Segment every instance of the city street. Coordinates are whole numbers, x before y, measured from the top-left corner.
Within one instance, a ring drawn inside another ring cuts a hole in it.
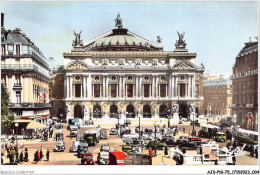
[[[63,124],[63,130],[65,146],[65,152],[52,152],[56,142],[51,140],[50,138],[48,142],[43,142],[38,139],[33,141],[24,141],[24,149],[19,148],[19,153],[26,148],[28,148],[29,154],[29,162],[23,162],[18,165],[34,165],[36,164],[33,160],[35,151],[40,150],[41,145],[43,147],[43,151],[44,157],[41,162],[40,160],[36,165],[80,165],[80,158],[77,158],[76,153],[70,153],[69,150],[72,144],[76,139],[75,137],[71,138],[69,136],[69,130],[67,130],[67,124]],[[97,156],[100,150],[101,144],[108,143],[111,151],[121,151],[121,146],[126,144],[122,140],[115,135],[109,135],[110,130],[108,128],[114,127],[116,125],[112,123],[103,123],[99,120],[93,122],[96,124],[94,126],[100,125],[101,128],[107,128],[108,138],[100,140],[100,141],[96,146],[92,146],[88,148],[88,152],[93,153],[95,163],[97,160]],[[152,164],[155,165],[161,164],[163,163],[169,165],[176,165],[176,162],[170,158],[170,154],[169,150],[173,147],[168,147],[169,156],[164,156],[164,152],[161,150],[157,150],[157,156],[152,158]],[[250,157],[249,152],[247,152],[246,155],[240,156],[237,157],[237,165],[256,165],[259,161],[255,158]],[[192,132],[192,127],[188,121],[183,124],[177,126],[180,132],[174,138],[177,139],[181,136],[187,136],[190,130]],[[146,128],[153,128],[154,120],[142,120],[140,125]],[[134,120],[129,128],[135,128],[138,124],[138,120]],[[47,147],[50,151],[50,159],[47,163],[46,157],[46,153]],[[167,120],[163,118],[159,124],[161,128],[165,123],[167,127]],[[4,158],[3,156],[4,163],[9,163],[9,159],[6,158],[6,150]],[[224,143],[218,142],[219,146],[224,146],[229,142],[229,140]],[[187,154],[196,154],[196,151],[187,151],[186,155]],[[86,128],[81,127],[78,132],[83,133]],[[148,150],[143,149],[143,153],[148,154]],[[199,127],[194,127],[197,132],[199,131]],[[203,138],[202,141],[206,141],[209,139]],[[185,133],[183,133],[183,128],[185,128]]]

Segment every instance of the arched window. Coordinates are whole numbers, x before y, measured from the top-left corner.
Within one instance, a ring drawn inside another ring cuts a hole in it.
[[[130,105],[127,106],[126,111],[126,117],[129,118],[135,118],[134,107],[134,106],[130,104]]]
[[[159,117],[162,118],[166,118],[167,113],[167,109],[166,104],[165,106],[164,104],[160,106],[159,111]]]
[[[101,107],[99,105],[95,105],[93,108],[93,118],[101,118]]]
[[[143,110],[143,118],[151,118],[151,107],[148,105],[144,105]]]
[[[74,108],[74,118],[83,118],[83,111],[81,106],[80,105],[76,105]]]
[[[118,107],[115,105],[111,105],[110,108],[110,117],[112,118],[116,118],[118,114]]]

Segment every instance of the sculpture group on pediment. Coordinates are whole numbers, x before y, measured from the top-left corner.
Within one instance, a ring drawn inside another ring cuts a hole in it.
[[[72,46],[83,46],[83,42],[82,41],[80,38],[81,36],[81,32],[77,34],[74,30],[74,34],[75,38],[73,41]]]
[[[180,39],[176,40],[176,45],[175,43],[176,49],[181,48],[185,48],[186,46],[185,40],[183,40],[185,33],[184,31],[181,35],[178,31],[177,31],[179,38]]]

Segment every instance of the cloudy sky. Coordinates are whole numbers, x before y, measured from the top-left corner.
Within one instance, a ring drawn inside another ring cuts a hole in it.
[[[197,52],[196,64],[203,63],[207,72],[214,74],[221,74],[230,75],[232,72],[232,67],[235,62],[235,58],[246,42],[248,42],[251,36],[253,41],[258,33],[258,10],[256,2],[39,2],[2,2],[2,11],[5,15],[5,21],[4,28],[9,29],[20,28],[40,49],[44,53],[46,57],[54,57],[55,61],[51,62],[51,66],[59,65],[63,63],[62,52],[70,52],[73,38],[74,40],[73,29],[77,32],[82,31],[82,36],[83,42],[90,40],[114,28],[114,20],[118,12],[120,12],[124,27],[129,29],[130,31],[151,41],[156,43],[156,36],[160,35],[163,39],[162,42],[165,51],[173,51],[175,42],[178,38],[177,31],[181,32],[185,31],[185,40],[187,44],[187,49],[191,52]]]

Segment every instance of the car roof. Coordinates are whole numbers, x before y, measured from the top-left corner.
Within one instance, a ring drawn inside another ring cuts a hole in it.
[[[91,153],[83,153],[82,156],[93,156],[93,154]]]
[[[79,143],[80,146],[88,146],[88,144],[86,143]]]

